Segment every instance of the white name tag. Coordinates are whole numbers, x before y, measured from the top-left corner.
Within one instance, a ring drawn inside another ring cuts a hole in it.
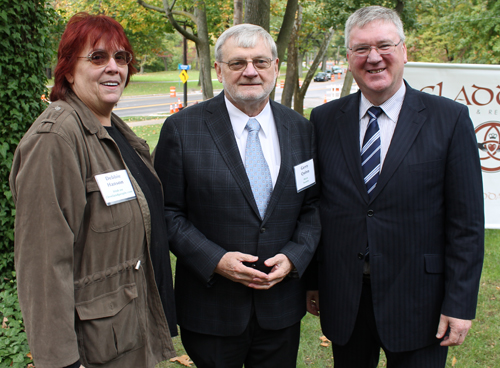
[[[297,187],[297,193],[312,186],[316,183],[314,167],[313,159],[304,162],[294,167],[296,183]]]
[[[98,175],[95,176],[95,178],[103,198],[107,206],[110,206],[137,198],[136,197],[131,181],[126,170],[120,170],[112,172]]]

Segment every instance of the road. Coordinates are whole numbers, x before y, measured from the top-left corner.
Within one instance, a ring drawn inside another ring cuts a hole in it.
[[[161,95],[136,96],[122,97],[113,111],[116,114],[121,117],[134,116],[165,116],[170,113],[170,105],[178,102],[178,99],[183,102],[183,93],[177,92],[175,97],[170,97],[169,94]],[[329,101],[334,98],[338,98],[331,89],[342,89],[343,79],[332,82],[311,82],[306,94],[304,101],[305,108],[312,108],[324,103],[325,98]],[[188,104],[202,101],[202,92],[188,93]],[[282,88],[276,88],[275,100],[279,102],[281,101]],[[218,94],[221,91],[214,91],[214,94]]]

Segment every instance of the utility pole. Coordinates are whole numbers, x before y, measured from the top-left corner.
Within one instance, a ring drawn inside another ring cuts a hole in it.
[[[183,47],[183,63],[184,65],[188,65],[187,60],[187,39],[185,36],[183,42],[184,42]],[[187,80],[184,84],[183,96],[183,107],[187,107]],[[184,30],[186,30],[186,25],[184,22]]]

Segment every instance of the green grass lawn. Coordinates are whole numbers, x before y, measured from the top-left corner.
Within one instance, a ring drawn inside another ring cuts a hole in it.
[[[481,281],[478,305],[476,318],[465,342],[462,346],[450,348],[446,367],[467,368],[500,368],[500,230],[486,230],[485,251],[485,259]],[[320,345],[322,336],[319,319],[308,314],[302,320],[301,340],[298,357],[297,368],[324,368],[333,367],[333,361],[330,347],[324,347]],[[132,128],[138,135],[147,140],[152,150],[156,146],[162,124],[142,126]],[[180,338],[176,336],[174,343],[179,356],[185,354]],[[181,367],[180,363],[162,362],[156,368],[168,368]],[[386,363],[383,353],[378,367],[385,367]],[[310,109],[304,112],[307,117],[310,113]]]

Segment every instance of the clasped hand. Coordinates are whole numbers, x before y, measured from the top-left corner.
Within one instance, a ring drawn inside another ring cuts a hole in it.
[[[264,263],[266,267],[272,267],[272,271],[268,274],[247,266],[243,262],[252,263],[256,263],[259,257],[239,252],[227,252],[221,259],[216,267],[215,272],[235,282],[239,282],[248,287],[255,289],[264,290],[269,289],[283,280],[294,267],[288,257],[283,254],[278,254],[271,258],[267,259]]]

